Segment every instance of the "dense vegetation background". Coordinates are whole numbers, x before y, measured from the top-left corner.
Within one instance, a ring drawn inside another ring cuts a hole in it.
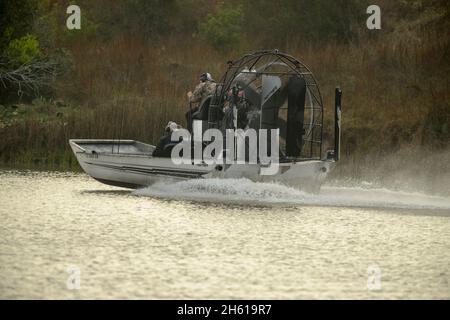
[[[419,184],[428,191],[449,194],[450,168],[450,63],[449,48],[450,6],[447,0],[377,0],[382,12],[382,30],[366,29],[366,9],[370,2],[365,0],[233,0],[225,1],[203,0],[78,0],[8,0],[0,3],[0,162],[3,166],[54,169],[79,169],[67,145],[68,138],[116,138],[120,127],[122,137],[155,143],[168,119],[184,123],[184,113],[187,107],[185,94],[196,84],[199,74],[208,70],[218,79],[226,66],[226,61],[252,50],[275,48],[288,52],[310,66],[318,79],[326,106],[326,136],[331,142],[334,86],[339,84],[343,91],[343,160],[335,174],[346,179],[367,179],[390,185]],[[66,25],[68,4],[78,4],[81,9],[81,30],[67,30]]]

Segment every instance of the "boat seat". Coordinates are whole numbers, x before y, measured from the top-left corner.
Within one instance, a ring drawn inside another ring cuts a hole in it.
[[[171,152],[175,145],[176,145],[180,142],[173,142],[166,144],[163,148],[164,153],[168,154],[170,157]]]
[[[193,113],[192,119],[199,120],[208,120],[208,117],[209,107],[212,97],[212,95],[210,95],[203,99],[203,100],[200,104],[199,110]]]

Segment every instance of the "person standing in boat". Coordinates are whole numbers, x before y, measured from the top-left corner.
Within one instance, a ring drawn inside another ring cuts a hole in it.
[[[194,113],[198,111],[201,104],[205,98],[215,93],[216,87],[216,83],[213,79],[210,73],[205,72],[200,77],[200,83],[196,87],[193,92],[191,91],[188,92],[187,95],[190,106],[190,110],[186,114],[186,119],[189,131],[192,131],[192,117]],[[193,104],[197,104],[194,107]]]

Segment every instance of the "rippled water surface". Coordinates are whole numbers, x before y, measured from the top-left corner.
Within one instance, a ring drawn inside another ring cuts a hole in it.
[[[283,186],[269,184],[256,184],[246,180],[202,180],[177,183],[166,182],[146,189],[135,191],[105,186],[84,175],[6,171],[0,174],[0,299],[27,298],[37,299],[76,298],[144,298],[217,299],[240,298],[254,299],[353,298],[450,298],[450,198],[445,198],[372,189],[328,187],[315,197]],[[70,290],[79,281],[79,290]]]

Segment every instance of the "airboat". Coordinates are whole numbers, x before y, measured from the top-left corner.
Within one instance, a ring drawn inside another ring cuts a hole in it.
[[[228,62],[226,70],[218,83],[214,94],[203,100],[193,117],[190,131],[203,131],[214,128],[222,131],[231,127],[247,130],[278,129],[279,148],[277,170],[274,174],[264,175],[260,172],[268,164],[260,162],[258,158],[256,163],[238,162],[223,164],[207,162],[193,152],[191,161],[176,164],[170,157],[152,156],[157,146],[133,140],[115,139],[70,139],[69,143],[82,169],[93,178],[108,185],[130,188],[138,188],[150,186],[159,181],[217,178],[246,178],[256,182],[276,182],[314,193],[318,192],[324,181],[339,159],[340,154],[341,90],[336,88],[335,99],[334,149],[326,150],[324,146],[324,131],[323,127],[324,111],[323,101],[318,85],[313,74],[307,66],[292,56],[275,50],[266,50],[247,54],[236,60]],[[227,121],[224,110],[232,107],[232,121]],[[234,157],[238,154],[234,144],[234,150],[224,150]],[[200,148],[207,148],[207,143],[201,142]],[[180,141],[175,141],[167,148],[172,148]],[[193,149],[196,141],[192,140]]]

